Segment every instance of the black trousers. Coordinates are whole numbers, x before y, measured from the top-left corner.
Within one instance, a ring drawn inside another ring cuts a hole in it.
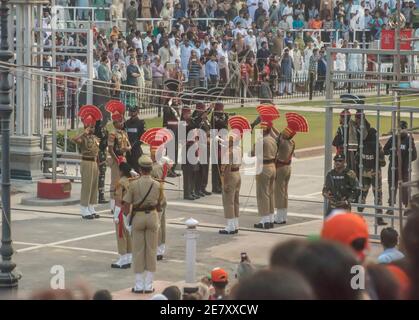
[[[184,197],[189,197],[193,194],[196,194],[196,177],[198,172],[197,169],[197,165],[187,164],[183,164],[182,167],[183,185],[184,193]]]
[[[221,180],[220,176],[219,165],[217,164],[212,164],[212,192],[221,192]]]
[[[314,86],[315,78],[315,74],[313,72],[309,72],[309,100],[312,100]]]
[[[136,148],[130,151],[132,152],[127,152],[126,159],[127,159],[127,163],[138,173],[139,173],[139,167],[138,160],[141,156],[142,154],[142,150],[140,146],[140,149]]]
[[[389,165],[388,174],[388,185],[389,195],[388,202],[389,206],[392,206],[391,200],[391,196],[392,190],[391,191],[392,183],[392,177],[391,164]],[[398,192],[397,194],[398,186],[398,180],[399,182],[398,175],[398,171],[396,167],[395,176],[395,180],[394,185],[395,189],[394,194],[394,203],[396,207],[397,205],[396,199],[398,198]],[[408,205],[408,189],[403,187],[402,192],[402,202],[405,207],[409,206]],[[405,182],[409,181],[409,175],[407,170],[402,170],[402,181]]]
[[[207,164],[199,164],[197,165],[198,169],[196,173],[195,180],[195,189],[197,192],[201,191],[205,191],[208,183],[209,165]]]

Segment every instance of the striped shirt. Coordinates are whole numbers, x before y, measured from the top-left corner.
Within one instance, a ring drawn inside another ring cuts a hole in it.
[[[189,78],[192,79],[199,79],[200,77],[201,67],[199,63],[191,61],[189,71]]]

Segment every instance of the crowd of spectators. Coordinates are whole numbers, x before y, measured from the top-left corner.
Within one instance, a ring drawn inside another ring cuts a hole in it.
[[[419,267],[419,211],[410,209],[400,243],[397,231],[390,227],[382,230],[381,235],[382,252],[377,259],[370,255],[371,247],[367,223],[362,217],[354,213],[336,212],[325,219],[319,236],[287,240],[267,249],[271,251],[268,267],[255,267],[245,252],[241,254],[241,260],[237,267],[235,276],[218,267],[211,270],[210,274],[201,278],[195,286],[182,290],[176,285],[170,286],[152,296],[150,300],[336,300],[394,300],[419,299],[419,280],[417,271]],[[32,299],[83,299],[112,300],[112,294],[106,290],[100,290],[95,293],[84,283],[79,282],[76,287],[80,293],[69,290],[44,290],[33,292]],[[403,253],[396,248],[403,248]]]
[[[238,94],[241,87],[250,88],[250,92],[255,96],[259,95],[262,82],[268,84],[270,95],[290,95],[297,91],[323,91],[328,58],[333,60],[334,69],[356,72],[367,68],[367,61],[361,62],[360,54],[344,55],[329,57],[325,54],[327,46],[358,48],[365,43],[369,44],[379,39],[382,30],[394,27],[396,0],[369,1],[349,0],[314,0],[310,1],[250,0],[246,1],[226,0],[179,1],[175,0],[138,1],[112,1],[100,0],[61,1],[56,4],[63,6],[89,6],[94,8],[94,73],[96,79],[111,84],[111,88],[107,95],[114,97],[129,90],[124,85],[134,86],[145,92],[150,88],[161,88],[164,80],[172,78],[179,80],[188,88],[199,86],[226,86],[232,96]],[[77,48],[86,48],[87,36],[80,33],[66,34],[57,37],[57,45],[65,44]],[[87,62],[86,58],[67,59],[59,55],[61,70],[86,72]],[[416,4],[412,1],[404,1],[402,6],[403,22],[406,28],[416,25]],[[92,12],[85,9],[70,9],[77,12],[70,15],[80,19],[92,19]],[[43,27],[50,26],[55,10],[44,10]],[[138,95],[125,95],[121,98],[138,102]],[[51,33],[45,32],[45,43],[51,45]],[[81,29],[88,25],[81,21],[77,26]],[[98,21],[109,21],[105,28]],[[150,103],[152,99],[144,99],[141,104]]]

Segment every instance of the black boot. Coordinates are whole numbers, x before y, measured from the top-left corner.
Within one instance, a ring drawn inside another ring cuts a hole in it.
[[[100,204],[104,204],[110,202],[106,200],[105,197],[104,193],[102,192],[99,193],[98,201]]]

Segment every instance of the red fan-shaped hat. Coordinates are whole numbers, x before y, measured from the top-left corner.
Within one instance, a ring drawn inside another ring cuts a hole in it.
[[[171,131],[165,128],[152,128],[144,132],[140,138],[140,141],[149,145],[152,151],[158,150],[156,149],[163,144],[168,142],[173,139],[173,135]]]
[[[284,131],[287,135],[291,137],[295,135],[297,131],[298,132],[308,132],[309,130],[309,126],[307,121],[306,118],[299,114],[292,112],[288,112],[290,113],[286,113],[287,126],[284,130]]]
[[[273,105],[259,105],[256,109],[260,116],[262,122],[263,121],[271,121],[271,122],[279,118],[280,116],[278,109]]]
[[[102,114],[100,110],[96,106],[92,105],[85,105],[80,108],[78,115],[81,119],[84,125],[86,126],[90,126],[95,125],[97,121],[102,120]]]
[[[123,121],[124,117],[125,110],[125,106],[121,101],[115,100],[110,100],[106,105],[105,110],[112,114],[112,120],[115,121]]]
[[[247,118],[243,117],[245,116],[236,115],[229,118],[228,123],[231,129],[233,130],[237,130],[239,131],[241,136],[243,135],[244,130],[251,130],[251,127],[249,122]]]

